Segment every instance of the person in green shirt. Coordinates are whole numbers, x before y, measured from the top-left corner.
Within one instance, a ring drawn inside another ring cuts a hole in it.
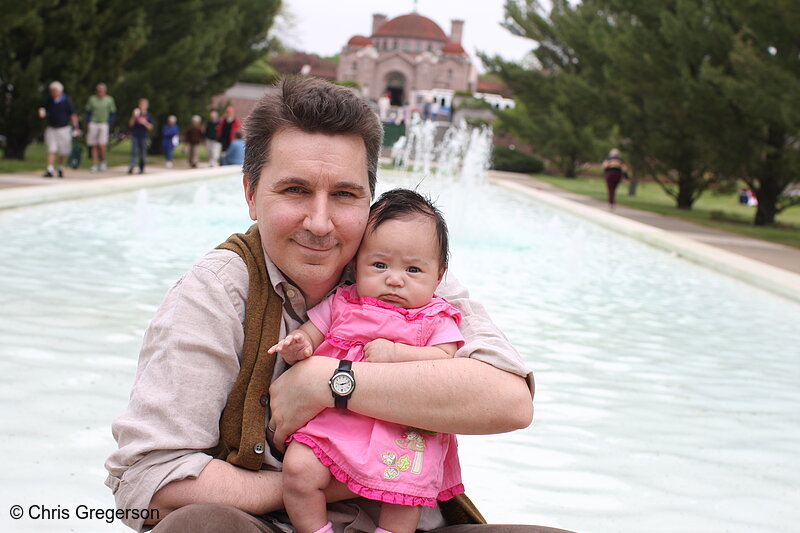
[[[87,143],[91,149],[93,164],[91,168],[92,172],[102,171],[106,169],[106,151],[109,138],[109,125],[113,120],[116,114],[116,105],[113,97],[107,94],[107,86],[103,83],[99,83],[96,87],[96,94],[89,97],[86,107],[86,120],[88,124]]]

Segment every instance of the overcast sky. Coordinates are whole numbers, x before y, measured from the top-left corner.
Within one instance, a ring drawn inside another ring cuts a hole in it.
[[[351,36],[358,34],[369,36],[371,32],[372,13],[381,13],[387,15],[389,19],[413,12],[415,4],[414,0],[284,0],[284,9],[292,19],[288,24],[278,21],[276,29],[279,35],[289,47],[326,56],[338,54]],[[494,55],[499,55],[506,59],[519,60],[532,48],[532,41],[512,35],[499,24],[503,19],[504,0],[418,0],[416,12],[433,20],[449,35],[451,18],[465,20],[462,44],[479,69],[483,70],[475,52],[479,50]]]

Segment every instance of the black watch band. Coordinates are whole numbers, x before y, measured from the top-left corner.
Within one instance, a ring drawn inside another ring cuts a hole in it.
[[[346,409],[348,401],[352,394],[355,388],[355,378],[352,369],[352,362],[343,360],[339,363],[338,367],[329,381],[329,383],[334,400],[335,407],[339,409]]]

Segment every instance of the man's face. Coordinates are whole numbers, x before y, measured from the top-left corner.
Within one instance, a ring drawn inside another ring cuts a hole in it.
[[[57,87],[51,87],[50,89],[50,93],[53,99],[57,100],[61,95],[62,94],[62,90],[61,90]]]
[[[106,86],[101,84],[96,87],[96,91],[97,95],[101,98],[105,96],[107,91]]]
[[[285,129],[272,137],[269,161],[262,169],[259,182],[253,191],[244,177],[245,192],[251,218],[258,222],[263,247],[274,263],[304,294],[308,305],[316,304],[338,281],[344,268],[354,255],[362,238],[369,212],[370,198],[365,145],[358,135],[332,135],[302,132],[295,129]]]

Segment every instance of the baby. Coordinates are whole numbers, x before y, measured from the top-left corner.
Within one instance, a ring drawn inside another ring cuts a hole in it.
[[[371,209],[364,237],[356,256],[355,269],[356,285],[340,286],[335,293],[308,312],[309,320],[270,349],[270,353],[279,352],[289,365],[315,354],[347,361],[396,362],[451,358],[463,342],[458,327],[462,315],[445,300],[433,295],[448,265],[447,225],[438,209],[416,192],[397,188],[382,195]],[[463,492],[455,437],[377,420],[343,409],[327,409],[290,437],[283,465],[285,506],[294,527],[301,533],[330,532],[333,528],[327,517],[324,489],[333,481],[345,484],[354,494],[382,502],[377,532],[409,533],[416,530],[422,506],[437,507],[437,500],[447,500]]]

